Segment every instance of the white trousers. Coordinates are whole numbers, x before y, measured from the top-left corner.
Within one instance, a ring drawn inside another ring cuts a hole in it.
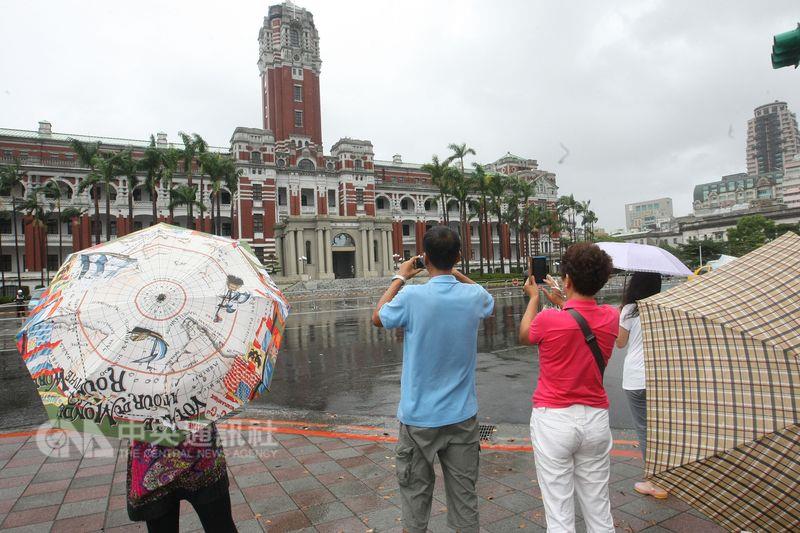
[[[531,435],[535,458],[537,476],[545,508],[548,533],[575,532],[575,512],[573,496],[576,496],[582,510],[588,533],[615,532],[611,511],[608,487],[612,438],[609,423],[608,410],[579,405],[575,405],[565,408],[534,408],[531,417]]]

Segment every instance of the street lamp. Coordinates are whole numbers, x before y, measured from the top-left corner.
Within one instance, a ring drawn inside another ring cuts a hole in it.
[[[398,268],[398,266],[401,261],[401,257],[400,255],[395,253],[393,256],[392,255],[395,265],[395,270],[399,269]]]

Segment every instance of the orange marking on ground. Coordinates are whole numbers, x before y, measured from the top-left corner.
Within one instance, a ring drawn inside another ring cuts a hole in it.
[[[375,442],[397,442],[397,437],[381,435],[368,435],[348,433],[335,431],[309,430],[297,429],[289,427],[264,427],[230,424],[217,424],[217,428],[224,429],[240,430],[245,429],[253,429],[258,431],[285,434],[292,434],[304,436],[311,436],[344,439],[345,440],[363,440]],[[529,452],[533,451],[532,446],[526,445],[507,445],[499,444],[481,443],[481,448],[499,451],[512,451]],[[629,450],[621,450],[614,449],[609,453],[613,456],[632,457],[640,457],[639,451]]]
[[[240,426],[233,424],[217,424],[217,428],[224,429],[240,430],[243,429],[253,429],[259,431],[286,434],[292,434],[304,436],[311,436],[333,438],[356,440],[363,440],[377,442],[397,442],[397,437],[378,435],[368,435],[329,431],[296,429],[289,427],[274,427]]]
[[[252,429],[262,432],[267,432],[305,436],[311,436],[349,440],[361,440],[375,442],[387,442],[394,443],[398,441],[397,437],[385,435],[370,435],[312,429],[298,429],[291,427],[260,426],[232,423],[218,423],[217,427],[221,429],[237,430]],[[512,452],[532,452],[533,448],[529,445],[494,444],[482,442],[480,447],[485,450]],[[641,453],[637,450],[629,450],[611,449],[610,456],[638,458]],[[29,430],[20,432],[0,433],[0,438],[30,437],[38,432]],[[296,421],[279,421],[288,425],[303,425],[309,427],[329,427],[323,424],[315,424]],[[252,421],[262,422],[261,420],[251,419],[232,419],[235,421],[239,420],[243,422]],[[634,443],[638,441],[613,441],[617,444]],[[49,429],[48,433],[65,430],[55,429]],[[350,426],[366,430],[367,426]],[[380,431],[384,428],[374,428]]]
[[[0,438],[8,438],[25,437],[29,437],[34,435],[37,433],[34,431],[23,431],[21,432],[0,433]]]
[[[313,423],[300,421],[284,420],[268,420],[244,418],[234,418],[229,421],[234,422],[247,422],[256,423],[260,425],[268,424],[281,425],[316,427],[331,427],[332,424]],[[375,431],[383,431],[384,428],[369,426],[347,425],[337,427],[356,430]]]
[[[40,430],[28,430],[26,431],[13,432],[5,433],[0,433],[0,438],[9,438],[26,437],[30,437],[36,435]],[[51,428],[46,431],[47,434],[66,431],[66,430],[54,428]]]

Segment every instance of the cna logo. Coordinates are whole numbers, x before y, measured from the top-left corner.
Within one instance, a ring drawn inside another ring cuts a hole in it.
[[[107,438],[100,435],[93,435],[67,429],[54,428],[47,422],[38,427],[34,437],[38,449],[46,456],[61,458],[107,458],[115,456],[116,451]]]

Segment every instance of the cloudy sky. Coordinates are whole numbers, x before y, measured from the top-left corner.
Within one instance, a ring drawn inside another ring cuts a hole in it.
[[[321,37],[323,140],[327,148],[342,136],[371,139],[380,160],[399,152],[405,161],[426,162],[434,152],[444,157],[449,142],[466,142],[477,151],[479,162],[490,162],[507,152],[538,159],[540,167],[556,173],[561,193],[591,201],[603,227],[612,229],[624,226],[623,203],[672,196],[677,216],[689,213],[692,185],[745,169],[746,122],[755,106],[779,99],[800,111],[800,71],[770,68],[771,35],[794,28],[800,17],[800,2],[793,0],[749,1],[491,1],[352,1],[306,0],[298,4],[312,11]],[[214,145],[226,146],[236,125],[260,127],[257,35],[270,1],[144,0],[132,2],[41,0],[4,0],[0,24],[0,127],[35,129],[38,120],[51,120],[54,131],[143,139],[153,132],[166,131],[173,140],[179,130],[197,132]]]

